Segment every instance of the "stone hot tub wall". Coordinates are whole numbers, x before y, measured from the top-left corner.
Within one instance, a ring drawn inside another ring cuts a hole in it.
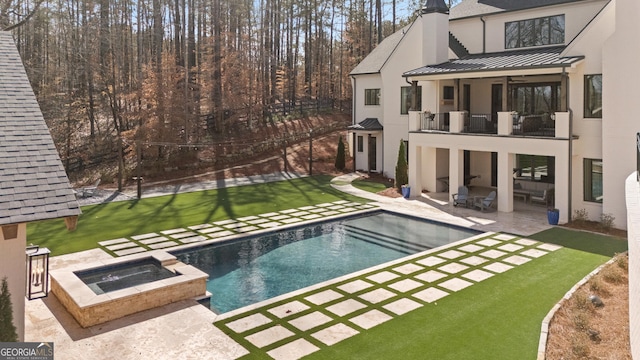
[[[174,256],[164,252],[154,252],[142,257],[152,257],[159,261],[163,266],[175,272],[178,276],[173,277],[98,295],[73,273],[77,271],[95,269],[100,267],[118,265],[141,259],[141,256],[125,259],[121,258],[95,263],[82,267],[51,271],[51,291],[78,322],[83,327],[88,327],[126,316],[138,312],[154,308],[182,300],[202,297],[206,295],[206,281],[209,275],[191,266],[178,262]]]

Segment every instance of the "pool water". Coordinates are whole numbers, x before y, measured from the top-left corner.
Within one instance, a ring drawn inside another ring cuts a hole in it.
[[[176,276],[176,274],[165,268],[158,262],[151,259],[142,259],[144,260],[133,261],[116,265],[100,267],[95,269],[78,271],[74,272],[78,277],[98,295],[113,291],[135,286]]]
[[[326,222],[225,244],[201,247],[173,254],[181,261],[210,274],[206,289],[212,293],[210,308],[217,313],[224,313],[283,294],[412,254],[454,242],[478,234],[476,231],[384,212],[378,212],[371,215],[351,217],[331,222]]]

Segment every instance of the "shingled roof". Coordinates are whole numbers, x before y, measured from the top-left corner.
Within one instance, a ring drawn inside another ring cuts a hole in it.
[[[587,0],[464,0],[450,10],[450,19],[455,19],[471,17],[509,11],[515,11],[554,5],[566,3],[586,1]]]
[[[19,54],[10,32],[0,32],[0,225],[12,224],[80,215],[80,209],[28,79]]]

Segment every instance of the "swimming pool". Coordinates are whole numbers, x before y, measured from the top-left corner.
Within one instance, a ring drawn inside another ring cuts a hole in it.
[[[212,293],[210,308],[217,313],[224,313],[283,294],[412,254],[434,248],[476,235],[477,231],[382,211],[350,217],[328,222],[323,222],[223,244],[205,246],[172,253],[181,261],[210,274],[206,289]]]

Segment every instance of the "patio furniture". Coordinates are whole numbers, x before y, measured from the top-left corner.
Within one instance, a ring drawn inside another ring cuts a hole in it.
[[[486,210],[491,209],[491,207],[496,197],[496,191],[492,191],[485,197],[474,197],[473,200],[473,207],[480,210],[484,212]]]
[[[542,190],[544,191],[540,192],[531,193],[530,197],[530,201],[533,202],[538,202],[546,204],[547,202],[547,190]]]
[[[97,188],[101,181],[101,179],[99,179],[91,186],[85,187],[81,189],[80,194],[81,197],[90,197],[94,196],[96,191],[97,191]]]
[[[462,206],[467,207],[468,196],[469,192],[468,188],[465,186],[459,186],[458,189],[458,193],[456,193],[452,194],[453,201],[453,205],[456,206]]]

